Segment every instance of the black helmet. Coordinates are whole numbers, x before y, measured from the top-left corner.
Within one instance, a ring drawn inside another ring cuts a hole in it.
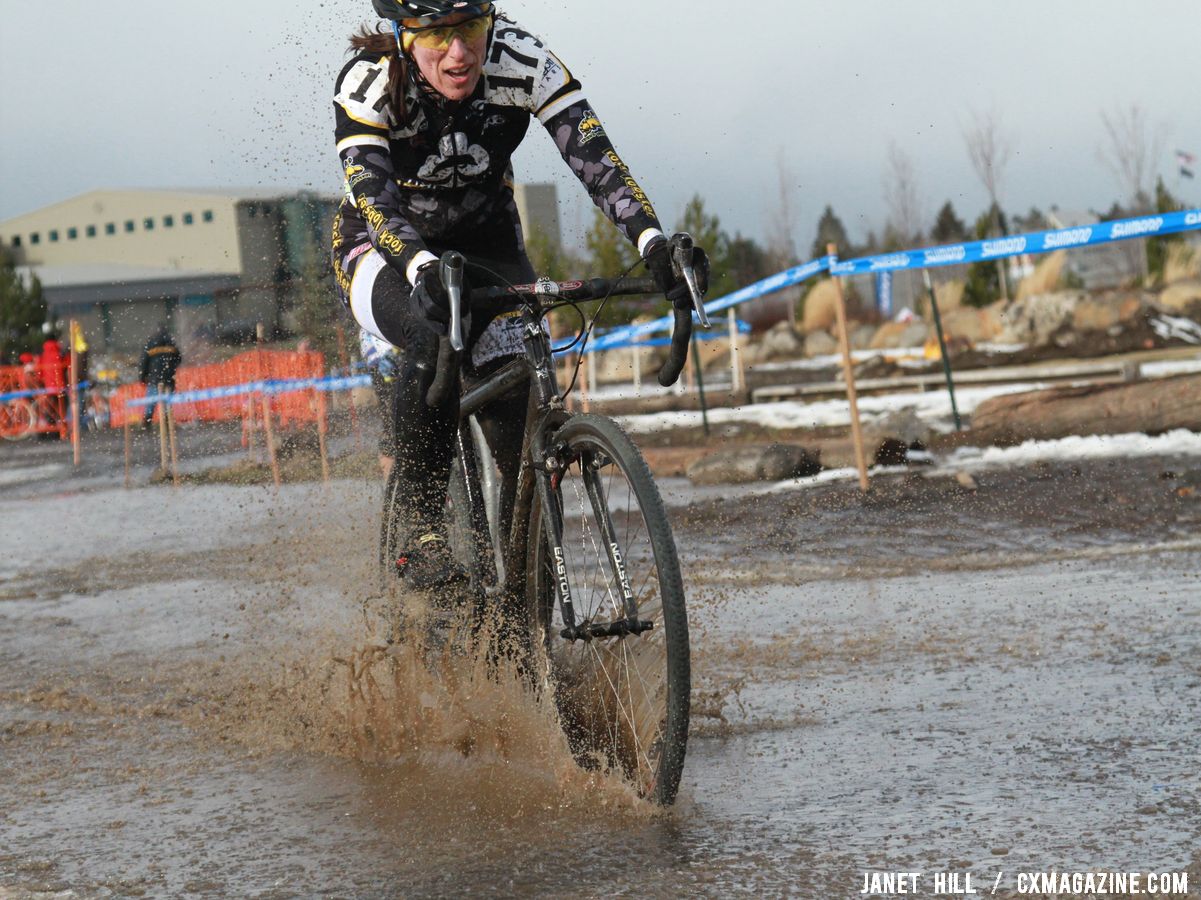
[[[412,18],[443,17],[462,12],[481,14],[488,12],[492,4],[478,0],[372,0],[375,11],[382,18],[393,20]]]

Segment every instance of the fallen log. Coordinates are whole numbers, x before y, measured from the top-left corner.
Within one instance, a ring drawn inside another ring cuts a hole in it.
[[[1097,435],[1141,432],[1154,435],[1177,429],[1201,431],[1201,375],[1193,374],[1131,383],[1059,387],[992,398],[979,405],[971,417],[974,443],[1012,444],[1031,439],[1055,439],[1076,435]]]

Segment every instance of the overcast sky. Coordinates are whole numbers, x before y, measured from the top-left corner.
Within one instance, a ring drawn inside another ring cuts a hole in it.
[[[699,192],[727,229],[763,239],[778,201],[780,160],[790,172],[799,243],[807,251],[823,206],[830,202],[857,238],[884,225],[884,168],[890,140],[913,158],[926,219],[948,198],[966,219],[983,210],[987,200],[969,165],[961,132],[974,112],[997,109],[1017,148],[1002,186],[1002,203],[1013,213],[1039,207],[1106,208],[1122,193],[1114,175],[1098,160],[1102,110],[1140,103],[1164,136],[1159,169],[1193,206],[1201,205],[1201,180],[1179,182],[1173,157],[1176,147],[1201,155],[1201,122],[1197,70],[1201,4],[1198,0],[1010,0],[1005,4],[950,0],[841,0],[824,3],[772,0],[751,4],[695,0],[511,0],[500,7],[545,40],[578,76],[612,138],[670,226],[691,194]],[[333,150],[330,98],[349,32],[372,17],[369,0],[212,0],[197,4],[120,0],[109,2],[0,0],[0,220],[94,188],[264,186],[338,192],[341,178]],[[566,228],[584,224],[587,199],[536,122],[515,161],[519,180],[557,180]]]

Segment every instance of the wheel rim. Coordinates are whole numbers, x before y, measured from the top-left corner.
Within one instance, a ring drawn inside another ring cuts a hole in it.
[[[619,770],[643,797],[655,796],[669,727],[669,665],[659,572],[650,533],[630,478],[598,446],[581,440],[578,445],[579,455],[559,482],[564,516],[563,553],[577,620],[603,624],[624,618],[621,589],[613,573],[585,482],[585,470],[595,463],[600,494],[605,498],[624,559],[628,582],[638,603],[639,618],[654,624],[652,631],[625,637],[569,642],[559,636],[564,625],[550,589],[553,566],[543,545],[539,565],[547,589],[541,593],[549,600],[541,611],[544,644],[560,713],[573,750],[584,764]]]

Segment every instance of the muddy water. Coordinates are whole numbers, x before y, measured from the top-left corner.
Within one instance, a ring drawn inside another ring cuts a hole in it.
[[[674,491],[681,543],[688,548],[695,655],[694,731],[679,805],[665,814],[648,809],[619,783],[575,768],[551,716],[510,678],[489,679],[470,657],[440,657],[432,673],[415,656],[379,654],[380,602],[370,599],[376,487],[344,481],[330,487],[149,489],[0,500],[0,894],[280,896],[569,895],[723,896],[746,892],[839,898],[858,893],[864,870],[969,868],[982,874],[1046,868],[1196,869],[1201,825],[1201,584],[1192,508],[1167,505],[1163,473],[1149,468],[1119,494],[1130,514],[1116,520],[1103,495],[1064,512],[1069,487],[1019,473],[997,488],[1005,503],[988,506],[988,485],[901,552],[906,516],[928,523],[929,486],[858,505],[840,495],[723,500],[721,520],[705,498]],[[1029,512],[1043,492],[1058,499],[1056,517]],[[807,534],[783,547],[787,515]],[[1042,519],[1036,537],[1021,522]]]

